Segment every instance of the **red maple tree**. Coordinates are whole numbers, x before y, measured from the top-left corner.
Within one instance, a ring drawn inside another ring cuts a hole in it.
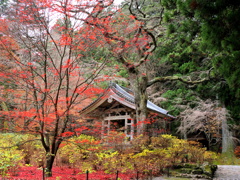
[[[0,40],[0,47],[2,58],[1,66],[7,67],[1,69],[1,74],[5,81],[5,86],[1,86],[1,93],[4,98],[4,102],[9,101],[12,106],[1,111],[2,118],[8,123],[4,125],[3,131],[39,134],[42,145],[46,152],[46,160],[43,165],[46,169],[46,177],[52,176],[52,168],[55,157],[62,142],[72,136],[80,133],[87,128],[78,119],[78,111],[80,107],[84,106],[85,99],[99,94],[102,90],[94,85],[94,80],[99,74],[107,61],[103,59],[94,64],[92,59],[88,59],[85,55],[95,44],[94,37],[88,35],[88,31],[82,29],[84,21],[98,4],[98,1],[81,1],[61,0],[51,1],[45,0],[41,1],[35,0],[21,0],[13,3],[9,9],[9,16],[0,20],[5,25],[0,28],[1,35]]]
[[[135,0],[130,0],[129,4],[128,13],[112,7],[113,0],[40,0],[19,0],[12,3],[9,9],[9,16],[3,20],[6,25],[1,30],[0,45],[2,50],[5,54],[4,62],[8,68],[4,70],[4,78],[8,81],[12,82],[12,86],[4,89],[4,92],[12,102],[14,109],[6,111],[2,113],[9,121],[8,130],[26,132],[38,133],[41,137],[41,141],[46,153],[46,176],[51,176],[53,163],[59,147],[65,139],[75,134],[77,130],[86,129],[80,127],[76,117],[77,109],[84,99],[100,92],[93,84],[94,80],[100,73],[105,64],[114,57],[114,62],[118,63],[116,67],[122,66],[126,69],[129,76],[129,80],[135,97],[136,107],[136,116],[138,127],[138,135],[145,131],[147,115],[147,109],[146,105],[147,99],[147,88],[156,82],[162,82],[175,80],[186,81],[184,79],[174,76],[155,78],[149,81],[149,75],[146,67],[148,62],[149,55],[156,49],[157,43],[157,38],[162,35],[161,22],[162,18],[163,8],[159,5],[159,14],[156,16],[150,16],[144,12],[141,1]],[[93,54],[93,48],[97,51],[102,47],[107,47],[109,58],[105,55]]]
[[[138,126],[137,130],[137,134],[142,134],[146,129],[146,120],[148,116],[147,107],[147,87],[150,86],[149,79],[149,74],[146,67],[149,60],[149,55],[156,49],[157,43],[157,38],[162,35],[161,28],[160,30],[163,9],[159,8],[160,15],[156,17],[147,17],[147,15],[141,8],[141,2],[139,1],[131,0],[127,9],[122,8],[121,10],[112,9],[108,11],[103,10],[106,5],[102,0],[93,10],[95,13],[91,14],[86,20],[86,24],[89,29],[91,29],[91,33],[100,36],[102,41],[108,48],[112,56],[115,57],[115,63],[121,66],[126,69],[129,78],[128,79],[131,85],[131,88],[134,92],[136,107],[136,117]]]

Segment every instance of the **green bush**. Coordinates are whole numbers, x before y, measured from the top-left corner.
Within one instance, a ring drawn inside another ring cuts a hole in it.
[[[121,146],[124,148],[119,148],[119,141],[116,141],[118,146],[111,145],[111,150],[108,146],[105,151],[103,144],[100,151],[91,152],[93,155],[87,157],[84,161],[79,159],[79,162],[92,162],[92,166],[98,165],[98,169],[104,170],[106,172],[112,173],[117,171],[122,172],[126,172],[132,170],[142,172],[148,175],[155,174],[163,171],[164,169],[187,163],[194,164],[198,166],[202,164],[207,161],[210,165],[217,156],[216,153],[206,151],[206,148],[201,148],[199,143],[194,142],[190,142],[183,140],[171,135],[162,135],[158,137],[150,137],[141,135],[134,138],[132,142],[127,143],[123,141]],[[81,153],[75,151],[81,158]],[[116,137],[120,137],[117,134]]]
[[[151,137],[151,138],[144,136],[140,136],[134,139],[132,143],[133,143],[133,148],[135,148],[135,153],[132,157],[133,163],[137,170],[148,173],[157,173],[162,171],[167,168],[177,166],[182,164],[189,163],[199,165],[207,161],[211,164],[217,157],[216,153],[210,152],[205,149],[206,148],[201,148],[199,143],[195,142],[190,142],[185,140],[179,139],[174,136],[165,134],[167,135],[161,135],[158,137]]]
[[[96,153],[97,153],[102,150],[102,145],[101,145],[99,140],[94,138],[94,137],[82,134],[82,135],[68,139],[68,141],[63,142],[58,152],[57,157],[58,161],[58,165],[71,165],[71,167],[79,168],[83,171],[87,170],[91,172],[98,168],[96,164],[96,160],[97,158]]]
[[[21,134],[23,135],[18,135],[18,148],[23,151],[24,155],[24,163],[29,165],[41,167],[44,166],[45,155],[45,151],[41,143],[40,138],[39,136],[30,134]]]
[[[17,139],[16,134],[7,133],[5,134],[0,134],[0,145],[1,143],[0,152],[0,175],[3,177],[7,176],[9,170],[10,171],[17,173],[16,172],[17,168],[21,165],[22,165],[23,161],[22,160],[24,156],[24,154],[22,150],[19,150],[17,146],[14,146],[14,144],[16,144]]]
[[[200,144],[183,140],[171,135],[161,135],[157,137],[150,137],[142,135],[136,137],[131,141],[127,141],[122,133],[112,133],[111,136],[102,141],[91,136],[81,135],[77,137],[73,137],[62,143],[56,157],[55,165],[60,166],[66,166],[80,169],[84,172],[87,170],[91,172],[98,170],[102,170],[108,173],[114,173],[117,171],[125,173],[136,171],[142,172],[147,175],[157,174],[164,171],[167,168],[176,167],[185,164],[195,164],[197,167],[206,162],[211,165],[217,157],[216,153],[208,151],[204,148],[200,148]],[[31,135],[9,134],[0,134],[0,142],[2,146],[0,150],[0,172],[2,176],[6,176],[8,171],[16,169],[23,164],[27,164],[35,166],[43,166],[45,153],[37,136]]]

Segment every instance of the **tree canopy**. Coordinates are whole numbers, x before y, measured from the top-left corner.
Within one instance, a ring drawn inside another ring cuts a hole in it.
[[[224,105],[231,110],[235,123],[239,120],[240,86],[240,44],[239,39],[240,3],[235,1],[216,0],[209,2],[205,0],[132,0],[124,2],[120,7],[113,6],[113,0],[93,1],[54,0],[54,1],[21,0],[19,1],[1,1],[0,8],[4,12],[0,19],[1,24],[0,35],[1,104],[2,122],[8,121],[8,123],[1,123],[3,130],[36,133],[40,134],[42,145],[46,152],[47,173],[51,176],[51,170],[55,156],[61,143],[86,128],[77,117],[77,108],[84,103],[85,98],[92,98],[101,91],[96,82],[112,79],[125,79],[124,83],[129,83],[134,93],[136,105],[136,116],[139,126],[137,134],[143,133],[146,127],[147,109],[146,105],[149,90],[153,93],[157,91],[158,95],[170,101],[157,102],[175,115],[179,115],[182,111],[187,112],[186,121],[191,120],[188,115],[195,114],[184,109],[197,110],[207,99],[222,100],[222,110]],[[216,119],[217,115],[213,114],[211,118]],[[214,105],[213,110],[218,109]],[[7,5],[10,8],[4,9]]]
[[[239,34],[239,2],[233,1],[203,1],[193,0],[183,1],[180,0],[176,1],[166,2],[166,7],[171,11],[175,10],[179,14],[184,17],[184,20],[180,27],[180,31],[187,37],[192,37],[200,39],[197,49],[201,50],[209,60],[214,68],[214,73],[221,77],[219,80],[220,83],[215,83],[219,87],[217,92],[218,96],[227,107],[232,110],[233,116],[239,119],[239,114],[236,108],[237,104],[239,104],[239,100],[240,82],[238,77],[240,76],[239,51],[240,44],[238,40]],[[171,27],[175,27],[176,30],[175,22]]]

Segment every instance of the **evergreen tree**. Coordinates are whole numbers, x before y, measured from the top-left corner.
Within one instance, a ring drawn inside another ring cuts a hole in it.
[[[175,53],[171,55],[176,59],[177,54],[186,62],[181,65],[181,60],[174,63],[173,65],[180,69],[178,70],[190,71],[197,68],[198,66],[193,60],[196,62],[196,58],[204,63],[211,64],[215,69],[211,72],[220,77],[216,82],[200,85],[196,88],[205,98],[209,96],[213,98],[220,98],[225,105],[232,111],[232,116],[237,123],[240,116],[239,112],[240,94],[240,81],[238,77],[240,77],[240,64],[239,60],[240,56],[240,42],[238,41],[240,34],[239,28],[240,14],[240,2],[233,1],[215,0],[210,2],[205,0],[179,0],[167,1],[168,0],[162,2],[165,7],[165,18],[168,22],[168,31],[171,35],[175,33],[178,37],[177,44],[174,52],[176,52],[177,47],[180,47],[180,55]],[[188,61],[190,56],[192,60]],[[199,69],[205,69],[200,66]]]

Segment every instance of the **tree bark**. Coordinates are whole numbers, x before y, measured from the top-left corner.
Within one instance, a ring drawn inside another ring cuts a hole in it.
[[[134,92],[135,102],[136,107],[136,111],[137,135],[138,135],[142,134],[146,132],[146,125],[145,121],[147,118],[147,99],[148,99],[146,91],[147,87],[147,80],[148,80],[146,76],[138,76],[137,73],[131,73],[130,76],[130,81],[132,88]]]
[[[60,140],[53,139],[51,143],[50,144],[49,134],[45,133],[45,139],[43,135],[42,134],[42,139],[41,141],[44,148],[46,152],[45,166],[44,177],[52,177],[52,169],[55,158],[57,154],[57,152],[62,141]]]
[[[52,177],[52,169],[55,158],[55,156],[57,155],[48,153],[46,156],[46,168],[44,174],[45,172],[45,177]]]

